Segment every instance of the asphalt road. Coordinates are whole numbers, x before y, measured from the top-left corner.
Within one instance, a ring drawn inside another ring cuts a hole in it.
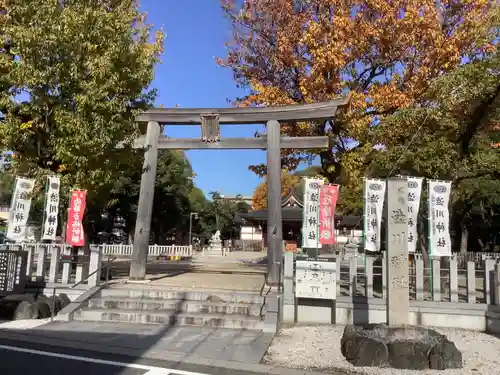
[[[11,340],[0,339],[0,375],[38,375],[42,374],[83,375],[197,375],[258,375],[256,373],[204,366],[193,365],[167,361],[147,360],[116,355],[110,355],[102,353],[57,347]]]

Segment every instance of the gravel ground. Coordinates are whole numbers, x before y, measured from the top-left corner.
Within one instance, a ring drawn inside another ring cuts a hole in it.
[[[462,352],[464,364],[463,369],[453,369],[441,371],[435,370],[401,370],[389,368],[354,367],[345,360],[341,353],[340,344],[344,326],[302,326],[284,329],[274,338],[264,358],[264,363],[287,367],[329,372],[338,374],[395,375],[469,375],[473,374],[482,375],[496,375],[500,373],[500,338],[485,333],[447,328],[432,328],[445,335],[456,344],[457,348]]]

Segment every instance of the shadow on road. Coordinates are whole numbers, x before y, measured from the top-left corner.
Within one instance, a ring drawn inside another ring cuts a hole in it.
[[[182,312],[182,308],[187,299],[187,293],[179,299],[169,321],[165,324],[138,324],[77,321],[65,322],[53,322],[28,330],[0,329],[0,345],[27,347],[48,352],[61,353],[84,357],[101,358],[106,355],[121,356],[113,360],[129,363],[141,363],[145,359],[162,362],[159,366],[165,366],[164,361],[168,361],[168,368],[199,372],[201,365],[189,365],[190,359],[208,358],[207,364],[214,360],[237,360],[243,362],[259,363],[272,338],[268,332],[222,329],[215,327],[180,326],[175,325],[177,316]],[[122,374],[123,368],[108,369],[106,374],[117,375]]]

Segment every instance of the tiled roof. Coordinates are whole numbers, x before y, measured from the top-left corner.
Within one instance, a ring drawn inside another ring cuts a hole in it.
[[[282,222],[302,222],[303,213],[302,207],[282,207]],[[361,228],[362,224],[361,216],[344,216],[336,215],[336,227],[338,228],[342,227],[351,228],[357,227]],[[268,210],[266,209],[257,211],[253,211],[246,213],[238,213],[239,217],[252,222],[267,221],[268,215]]]

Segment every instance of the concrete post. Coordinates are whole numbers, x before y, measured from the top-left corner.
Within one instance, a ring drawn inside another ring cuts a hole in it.
[[[36,247],[38,248],[36,272],[36,280],[39,281],[44,281],[44,267],[45,261],[46,249],[47,245],[44,245],[40,244]]]
[[[500,264],[496,263],[498,264],[495,264],[494,275],[494,304],[498,306],[499,304],[500,306]]]
[[[467,285],[467,302],[471,304],[475,304],[476,302],[476,284],[475,265],[474,261],[468,261],[467,264],[467,271],[466,275]]]
[[[50,266],[49,273],[49,282],[52,283],[56,283],[57,281],[57,272],[59,268],[60,248],[61,247],[57,245],[53,245],[51,246],[47,246],[50,248],[51,252]]]
[[[455,255],[450,258],[449,273],[450,284],[449,288],[450,298],[450,302],[458,302],[458,268],[457,259]]]
[[[100,269],[102,265],[102,250],[101,246],[97,245],[92,247],[91,245],[90,250],[89,272],[91,275],[88,280],[88,286],[93,287],[99,285],[101,277],[101,271]],[[99,270],[96,273],[92,274],[95,270]]]
[[[416,296],[416,300],[424,300],[424,264],[423,259],[415,257],[415,276]]]
[[[71,268],[71,263],[68,261],[64,261],[63,266],[61,282],[63,284],[69,284],[70,282]],[[71,254],[71,249],[68,245],[63,245],[62,248],[62,253],[64,257],[69,257]]]

